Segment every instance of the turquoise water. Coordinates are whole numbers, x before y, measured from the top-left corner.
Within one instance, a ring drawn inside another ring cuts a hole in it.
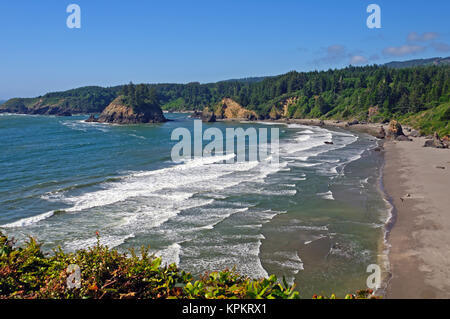
[[[147,245],[166,262],[177,262],[185,269],[196,274],[235,266],[239,272],[256,278],[273,273],[297,285],[302,295],[307,297],[315,293],[345,292],[365,288],[367,265],[380,262],[384,224],[388,208],[378,187],[382,157],[371,150],[376,144],[372,137],[363,134],[298,125],[269,125],[265,123],[223,123],[203,124],[204,128],[215,127],[223,131],[231,127],[278,127],[280,131],[280,166],[264,162],[248,162],[229,164],[197,159],[177,164],[171,161],[171,150],[176,141],[170,141],[172,131],[178,127],[185,127],[192,131],[194,121],[183,114],[168,114],[173,121],[161,124],[122,126],[83,122],[86,116],[63,117],[7,115],[3,113],[0,117],[0,230],[22,242],[29,234],[44,242],[43,249],[49,250],[59,245],[65,250],[70,251],[96,244],[95,232],[99,232],[103,243],[120,250]],[[334,145],[325,145],[324,141],[333,141]]]

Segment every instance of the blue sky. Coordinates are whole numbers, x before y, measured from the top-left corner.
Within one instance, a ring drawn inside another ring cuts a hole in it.
[[[63,90],[88,85],[112,86],[129,82],[161,83],[212,82],[225,79],[280,74],[293,70],[304,71],[343,67],[351,63],[361,65],[408,59],[450,55],[450,23],[448,17],[450,1],[444,0],[415,1],[347,0],[343,1],[327,0],[277,0],[177,1],[173,0],[155,1],[54,0],[28,1],[17,0],[0,2],[0,99],[35,96],[51,91]],[[375,3],[381,7],[381,29],[370,29],[366,27],[367,5]],[[73,2],[81,7],[81,29],[68,29],[66,7]]]

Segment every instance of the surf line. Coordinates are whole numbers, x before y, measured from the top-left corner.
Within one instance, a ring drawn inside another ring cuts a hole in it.
[[[216,156],[229,156],[225,163],[235,163],[235,155],[238,162],[245,162],[247,158],[246,154],[248,151],[248,162],[258,161],[258,156],[260,161],[265,161],[269,159],[272,164],[279,164],[279,128],[271,128],[270,133],[270,142],[268,142],[268,133],[267,128],[261,128],[257,131],[255,127],[250,127],[245,130],[241,127],[235,128],[225,128],[225,139],[222,132],[218,127],[210,127],[203,132],[202,123],[200,120],[195,120],[193,132],[194,134],[192,143],[191,131],[186,128],[179,127],[172,131],[171,138],[172,141],[179,141],[172,148],[171,155],[172,161],[176,163],[183,162],[187,159],[200,158],[206,158]],[[203,141],[211,141],[206,145],[203,149]],[[237,140],[236,150],[235,154],[235,139]],[[248,139],[248,146],[246,142]],[[225,143],[226,151],[224,148]]]

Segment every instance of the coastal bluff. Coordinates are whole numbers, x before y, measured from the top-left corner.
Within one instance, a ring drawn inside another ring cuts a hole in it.
[[[112,123],[117,124],[128,124],[151,123],[160,123],[168,121],[164,116],[160,107],[152,104],[145,104],[139,107],[134,107],[127,104],[123,96],[119,96],[110,103],[96,119],[92,114],[86,122]]]
[[[205,122],[214,122],[217,120],[257,120],[258,118],[256,112],[245,108],[234,100],[230,98],[223,98],[220,102],[210,108],[206,107],[200,112],[196,112],[190,117],[201,119]]]

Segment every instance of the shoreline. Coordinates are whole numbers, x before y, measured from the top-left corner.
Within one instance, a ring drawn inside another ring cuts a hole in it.
[[[385,199],[392,207],[385,221],[383,237],[379,252],[379,263],[387,262],[388,267],[382,267],[384,278],[380,291],[386,298],[450,298],[450,215],[445,213],[450,211],[450,171],[450,149],[423,148],[426,137],[411,138],[413,142],[385,140],[377,140],[383,155],[383,163],[380,169],[380,179],[377,183]],[[339,122],[332,120],[302,119],[284,120],[272,120],[252,121],[248,123],[265,122],[283,125],[290,124],[336,128],[369,134],[373,136],[377,134],[382,126],[386,129],[387,125],[379,123],[367,123],[348,126],[346,122]],[[222,121],[242,121],[242,119],[231,119]]]
[[[384,158],[380,176],[379,187],[386,201],[390,204],[391,208],[386,220],[382,246],[380,250],[380,263],[387,262],[382,268],[385,275],[379,290],[386,299],[423,299],[450,298],[450,214],[444,214],[450,211],[450,149],[427,148],[423,147],[427,137],[410,137],[412,142],[385,139],[380,141],[381,150]],[[325,121],[321,125],[320,120],[313,119],[301,120],[286,120],[270,121],[274,123],[287,124],[297,124],[339,128],[347,130],[365,133],[374,136],[379,132],[381,125],[386,130],[388,125],[379,123],[367,123],[348,126],[347,122]],[[405,125],[404,129],[411,128]]]

